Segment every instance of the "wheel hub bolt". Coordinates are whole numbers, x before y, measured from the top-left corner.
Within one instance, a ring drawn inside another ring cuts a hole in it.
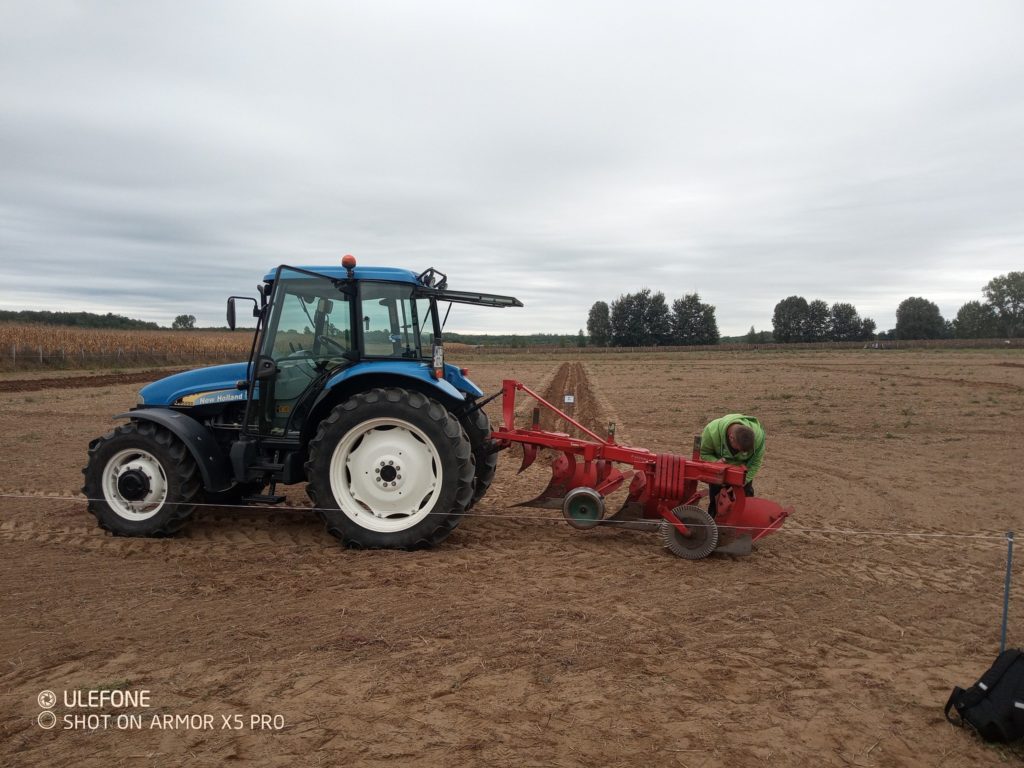
[[[394,485],[394,482],[397,478],[398,474],[394,466],[390,462],[378,470],[377,475],[378,480],[383,482],[385,485],[389,484]]]

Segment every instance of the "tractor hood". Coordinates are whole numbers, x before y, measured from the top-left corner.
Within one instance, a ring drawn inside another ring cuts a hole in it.
[[[186,406],[207,405],[246,399],[246,391],[237,389],[237,382],[247,378],[248,363],[233,363],[202,368],[175,374],[152,383],[140,389],[140,396],[143,406]]]

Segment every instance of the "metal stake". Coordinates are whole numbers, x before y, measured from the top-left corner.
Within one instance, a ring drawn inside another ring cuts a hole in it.
[[[1006,572],[1004,591],[1004,600],[1001,637],[1000,646],[1000,653],[1004,652],[1006,645],[1009,601],[1011,581],[1012,561],[1014,537],[1014,532],[1010,531],[1006,535],[1008,546]]]

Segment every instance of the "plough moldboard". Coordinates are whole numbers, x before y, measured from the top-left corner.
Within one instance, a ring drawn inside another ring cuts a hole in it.
[[[523,458],[519,473],[531,465],[542,448],[562,452],[553,463],[551,481],[539,496],[520,505],[562,510],[567,522],[577,529],[590,529],[602,524],[650,531],[656,524],[666,547],[675,554],[686,559],[699,559],[714,553],[749,554],[755,541],[779,529],[792,510],[770,500],[746,496],[744,467],[699,459],[699,438],[695,439],[692,458],[616,444],[612,428],[604,439],[516,380],[504,380],[502,390],[502,427],[491,432],[499,450],[518,444],[522,446]],[[529,428],[515,427],[516,391],[523,392],[591,439],[539,429],[539,408],[533,410],[533,422]],[[626,500],[618,512],[605,519],[605,499],[625,482],[630,479]],[[700,484],[722,486],[714,519],[697,504],[709,493]]]

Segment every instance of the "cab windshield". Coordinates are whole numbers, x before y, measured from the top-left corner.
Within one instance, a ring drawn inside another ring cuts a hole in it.
[[[304,363],[306,367],[314,368],[343,360],[346,352],[352,349],[351,313],[349,301],[330,279],[282,268],[275,290],[274,309],[264,340],[262,353],[278,363]]]

